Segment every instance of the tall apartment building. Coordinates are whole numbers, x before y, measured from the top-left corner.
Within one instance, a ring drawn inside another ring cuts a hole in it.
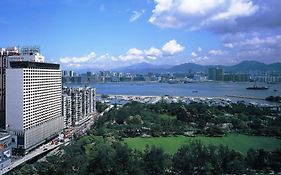
[[[72,105],[71,96],[66,95],[68,94],[63,94],[62,97],[62,114],[64,122],[64,128],[66,128],[68,126],[72,126],[72,118],[71,120],[72,112]]]
[[[26,49],[21,55],[25,58],[30,59],[29,61],[22,60],[24,61],[11,61],[5,71],[6,99],[6,122],[7,128],[12,134],[16,136],[16,149],[25,152],[37,146],[37,145],[54,136],[63,129],[63,118],[61,114],[61,72],[59,64],[44,63],[42,57],[38,59],[39,54],[32,55],[29,51],[34,52],[34,50]],[[27,57],[24,56],[25,53]]]
[[[84,88],[64,88],[62,98],[64,99],[62,104],[63,116],[65,119],[65,125],[68,126],[75,125],[77,124],[84,119],[91,116],[96,110],[96,96],[95,89],[93,88],[86,87]]]
[[[208,79],[210,80],[219,81],[223,81],[224,79],[224,72],[222,68],[209,68],[208,71]]]

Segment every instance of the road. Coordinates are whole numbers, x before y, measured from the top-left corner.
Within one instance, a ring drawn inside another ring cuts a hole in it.
[[[65,143],[59,143],[56,145],[52,145],[44,146],[44,147],[42,146],[38,148],[21,158],[14,161],[11,165],[7,167],[2,169],[0,172],[2,174],[4,174],[8,172],[25,162],[37,156],[54,149],[64,144]]]
[[[13,161],[11,165],[0,170],[0,175],[4,174],[8,172],[27,161],[32,159],[35,157],[47,152],[49,152],[63,145],[68,145],[70,141],[69,139],[68,139],[63,142],[58,142],[58,144],[56,145],[49,143],[42,145],[29,153],[23,157],[20,158]],[[101,113],[100,114],[96,113],[93,114],[91,118],[88,119],[90,120],[85,120],[85,123],[83,123],[78,126],[74,127],[74,128],[71,133],[72,134],[81,132],[84,133],[88,130],[89,130],[92,124],[101,116],[103,116],[104,113],[109,111],[112,107],[113,109],[113,105],[111,105]]]

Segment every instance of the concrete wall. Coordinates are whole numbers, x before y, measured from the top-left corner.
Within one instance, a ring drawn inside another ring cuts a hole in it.
[[[6,72],[6,121],[8,125],[9,129],[15,130],[19,130],[23,129],[23,70],[21,69],[7,69]]]
[[[62,115],[61,117],[56,118],[49,121],[43,124],[25,131],[25,144],[24,149],[28,150],[28,149],[32,148],[38,144],[39,144],[45,140],[45,139],[50,137],[61,131],[63,128],[64,123]]]

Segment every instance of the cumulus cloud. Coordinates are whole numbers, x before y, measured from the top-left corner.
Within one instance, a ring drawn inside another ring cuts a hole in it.
[[[144,8],[143,10],[139,11],[133,11],[131,16],[129,20],[131,22],[133,22],[140,18],[145,12]]]
[[[125,55],[121,55],[119,56],[120,60],[125,61],[139,61],[139,62],[143,61],[147,62],[150,59],[154,60],[162,56],[162,52],[158,49],[154,47],[150,47],[150,48],[146,50],[142,50],[135,48],[129,49]]]
[[[260,0],[155,0],[155,7],[152,12],[152,16],[150,17],[149,22],[163,28],[179,28],[183,27],[192,30],[198,30],[202,28],[207,28],[215,32],[226,33],[250,30],[254,28],[264,28],[281,27],[280,18],[281,14],[280,9],[281,5],[281,1],[275,0],[266,0],[268,1]]]
[[[61,63],[67,64],[76,63],[83,63],[88,61],[96,57],[96,53],[95,52],[91,52],[89,55],[80,57],[64,57],[59,59]]]
[[[236,59],[243,60],[258,60],[264,62],[280,62],[281,54],[280,49],[281,51],[281,35],[267,35],[253,34],[251,35],[247,34],[249,35],[238,36],[239,40],[234,36],[227,38],[227,42],[231,43],[235,48],[235,50],[229,54],[236,54],[238,58]]]
[[[203,50],[201,47],[198,47],[197,51],[200,52]]]
[[[196,58],[198,55],[194,52],[192,52],[191,55],[192,58]]]
[[[183,45],[178,44],[176,40],[172,39],[174,40],[171,40],[165,44],[162,48],[162,52],[163,51],[168,54],[173,55],[181,52],[186,48],[182,46]]]
[[[200,57],[195,57],[190,59],[189,61],[188,59],[188,62],[193,63],[204,65],[211,65],[209,64],[213,61],[209,58],[211,57],[205,56],[198,56]]]
[[[150,47],[149,49],[144,51],[145,55],[149,58],[152,59],[156,59],[156,58],[161,56],[162,54],[162,52],[158,49],[154,47]]]
[[[231,43],[225,43],[224,46],[226,48],[234,48],[234,45]]]
[[[125,55],[120,55],[119,57],[122,61],[126,61],[139,60],[144,60],[145,56],[144,58],[144,51],[140,50],[136,48],[133,48],[129,49]]]
[[[152,46],[146,49],[133,48],[129,49],[126,53],[115,56],[111,55],[108,53],[97,55],[93,52],[86,56],[76,57],[64,57],[59,59],[63,66],[64,67],[77,69],[75,68],[87,68],[108,69],[120,67],[143,62],[158,63],[163,62],[163,60],[172,62],[173,64],[179,61],[174,59],[174,55],[183,51],[184,47],[176,42],[176,40],[171,40],[165,44],[161,49]]]
[[[209,54],[214,56],[223,55],[223,51],[218,49],[219,50],[211,50],[210,49]]]

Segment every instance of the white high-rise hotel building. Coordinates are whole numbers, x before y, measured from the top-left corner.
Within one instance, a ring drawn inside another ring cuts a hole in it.
[[[17,136],[16,142],[17,148],[22,150],[27,151],[55,135],[63,129],[63,118],[61,114],[61,72],[59,64],[44,63],[44,59],[39,53],[33,54],[32,49],[30,54],[23,55],[29,51],[28,50],[22,50],[22,53],[23,59],[19,61],[11,61],[5,72],[6,100],[6,129],[10,131]],[[37,55],[37,57],[33,57],[32,55]]]

